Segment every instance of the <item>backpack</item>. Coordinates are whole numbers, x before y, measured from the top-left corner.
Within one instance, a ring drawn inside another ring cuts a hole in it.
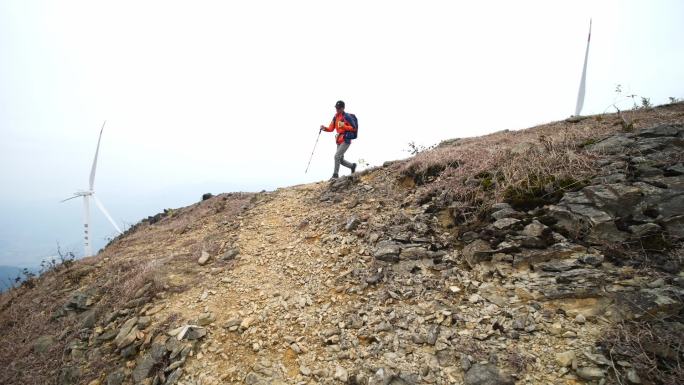
[[[354,129],[354,131],[348,131],[344,133],[344,137],[345,143],[350,144],[352,140],[357,138],[358,130],[358,121],[356,115],[347,113],[345,113],[344,116],[345,121],[347,121]]]

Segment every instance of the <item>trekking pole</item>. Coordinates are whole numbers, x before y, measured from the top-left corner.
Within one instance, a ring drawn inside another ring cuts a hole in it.
[[[305,171],[305,175],[308,171],[308,169],[310,165],[313,155],[319,139],[320,137],[321,131],[320,129],[314,146],[308,163]]]

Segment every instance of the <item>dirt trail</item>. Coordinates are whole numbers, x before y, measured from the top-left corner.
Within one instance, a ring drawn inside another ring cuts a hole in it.
[[[313,245],[319,241],[302,225],[311,218],[329,216],[332,209],[311,204],[314,195],[323,185],[318,183],[275,192],[271,198],[253,208],[241,221],[238,242],[240,253],[233,267],[207,274],[201,286],[185,293],[166,311],[179,313],[188,319],[196,318],[199,313],[211,313],[215,318],[201,352],[186,367],[186,381],[195,379],[202,384],[227,383],[242,383],[244,373],[260,361],[265,366],[271,365],[274,371],[293,377],[299,374],[300,368],[295,350],[303,354],[307,346],[314,346],[313,335],[319,325],[309,321],[316,311],[310,305],[330,299],[330,292],[320,290],[331,277],[329,259],[336,257]],[[234,333],[222,327],[233,320],[242,323]],[[298,309],[300,316],[284,314],[285,320],[276,318],[291,308]],[[266,346],[277,342],[284,346]],[[289,346],[293,342],[298,345],[293,349]],[[268,377],[277,377],[275,372]]]
[[[389,287],[382,284],[359,287],[358,281],[377,269],[377,264],[364,247],[363,241],[341,228],[351,215],[370,215],[383,224],[400,212],[406,215],[412,212],[401,210],[378,210],[373,201],[350,205],[353,197],[345,196],[341,202],[319,202],[329,186],[323,183],[278,190],[259,201],[241,217],[237,243],[240,253],[231,266],[208,264],[202,274],[201,284],[169,301],[168,314],[177,313],[191,322],[205,313],[214,320],[206,326],[209,333],[194,356],[188,359],[180,385],[251,384],[341,383],[350,375],[344,367],[355,367],[362,361],[372,366],[405,368],[414,373],[454,365],[454,351],[475,351],[470,330],[459,330],[463,345],[454,344],[454,336],[449,328],[429,326],[433,321],[448,326],[456,296],[444,290],[444,282],[425,260],[407,261],[394,265],[386,272],[397,284]],[[466,329],[473,328],[498,314],[494,305],[483,308],[479,300],[470,299],[459,307],[458,317],[466,321]],[[538,335],[519,344],[532,356],[543,357],[552,345],[567,347],[566,342]],[[467,280],[449,282],[450,290],[467,291]],[[452,381],[461,381],[460,372],[453,370],[447,374]],[[591,326],[584,329],[585,337],[596,334],[599,328]],[[512,347],[502,343],[499,349],[506,353]],[[448,356],[438,353],[450,345]],[[340,210],[340,205],[354,209]],[[405,341],[416,341],[415,347]],[[587,338],[587,345],[595,338]]]

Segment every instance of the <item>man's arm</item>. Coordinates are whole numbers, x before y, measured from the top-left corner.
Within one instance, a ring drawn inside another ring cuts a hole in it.
[[[335,120],[333,117],[333,119],[329,126],[327,127],[326,127],[323,125],[321,125],[320,129],[321,131],[332,132],[335,128]]]

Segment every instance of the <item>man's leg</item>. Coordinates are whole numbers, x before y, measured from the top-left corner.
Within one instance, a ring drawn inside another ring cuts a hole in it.
[[[343,156],[340,163],[344,166],[351,169],[353,167],[353,163],[346,161]]]
[[[339,171],[340,164],[346,165],[344,166],[347,167],[351,168],[351,164],[347,163],[349,162],[344,161],[344,154],[347,150],[349,148],[349,144],[345,143],[342,143],[337,145],[337,150],[334,158],[335,162],[334,175],[338,175]]]
[[[349,162],[344,159],[344,155],[350,146],[350,143],[344,143],[340,145],[345,147],[344,148],[341,153],[340,155],[341,157],[340,161],[341,165],[342,165],[348,168],[352,168],[352,163]],[[339,147],[338,149],[338,153],[340,153]]]

